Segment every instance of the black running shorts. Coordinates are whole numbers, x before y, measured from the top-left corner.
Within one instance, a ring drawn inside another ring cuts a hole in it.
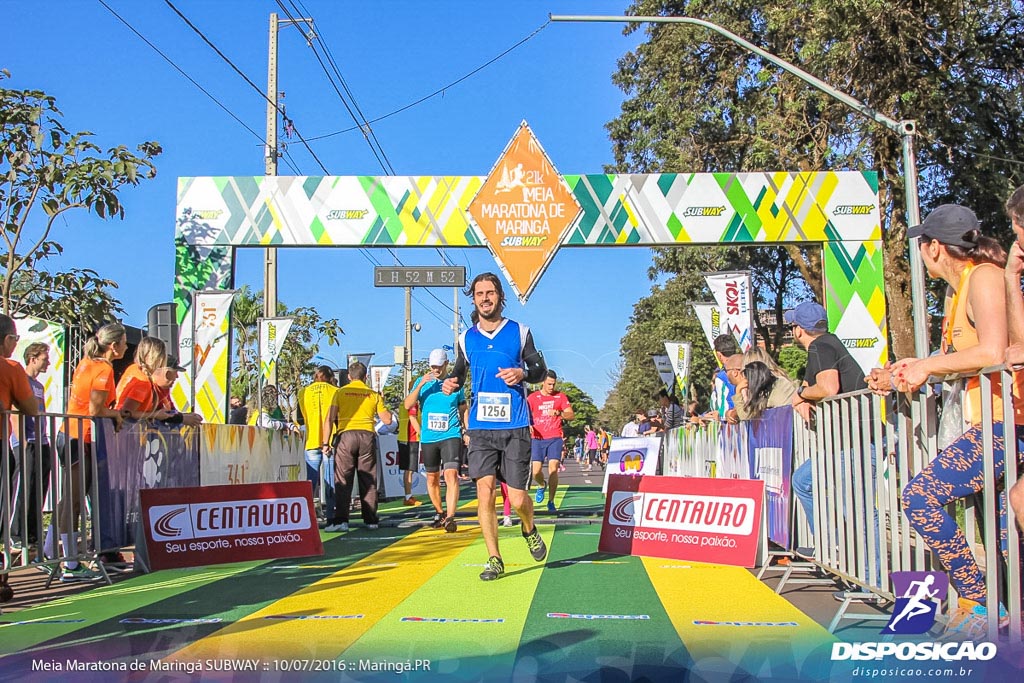
[[[420,447],[421,461],[425,468],[426,472],[437,472],[450,469],[459,470],[462,445],[462,438],[452,438],[432,443],[422,443]]]
[[[499,481],[503,481],[511,488],[527,491],[531,475],[531,438],[529,426],[515,429],[489,430],[469,430],[470,440],[468,457],[470,478],[476,479],[487,476],[496,476]]]

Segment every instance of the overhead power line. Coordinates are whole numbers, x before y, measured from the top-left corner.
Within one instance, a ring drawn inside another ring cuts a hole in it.
[[[293,131],[319,166],[325,175],[329,175],[328,170],[320,160],[299,131],[293,120],[289,118],[277,102],[272,99],[239,68],[197,27],[169,0],[163,0],[186,25],[190,28],[247,83],[264,99],[272,105],[275,109],[291,127]],[[276,154],[276,149],[271,151]]]

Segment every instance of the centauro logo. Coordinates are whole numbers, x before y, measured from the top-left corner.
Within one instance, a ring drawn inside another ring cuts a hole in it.
[[[870,215],[873,211],[875,207],[872,205],[842,205],[836,207],[833,211],[833,215]]]
[[[878,339],[874,337],[868,338],[845,338],[841,340],[843,344],[846,348],[857,349],[874,348],[878,342]]]
[[[261,499],[192,503],[184,505],[155,505],[150,508],[151,533],[155,541],[185,540],[268,532],[296,531],[311,528],[308,507],[304,498],[289,497],[277,499]]]
[[[341,210],[331,210],[327,215],[327,220],[361,220],[368,214],[368,210],[362,209],[345,209]]]
[[[725,214],[726,208],[725,206],[697,206],[695,207],[688,207],[684,210],[683,215],[685,217],[719,217]]]

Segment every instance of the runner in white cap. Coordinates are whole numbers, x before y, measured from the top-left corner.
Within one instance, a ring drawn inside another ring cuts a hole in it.
[[[410,410],[419,404],[421,417],[420,448],[421,459],[426,470],[428,494],[435,510],[432,528],[443,528],[450,533],[457,531],[457,525],[455,517],[458,503],[460,455],[464,439],[468,440],[464,429],[467,405],[464,388],[447,395],[442,390],[442,385],[448,369],[448,359],[444,349],[436,348],[429,355],[429,371],[415,382],[404,402],[406,409]],[[442,510],[440,486],[441,470],[443,472],[447,488],[446,495],[447,514]]]

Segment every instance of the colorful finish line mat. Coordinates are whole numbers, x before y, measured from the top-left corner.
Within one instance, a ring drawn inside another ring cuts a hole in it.
[[[488,555],[475,516],[475,500],[461,507],[459,532],[450,535],[413,522],[429,518],[430,510],[399,510],[383,519],[401,520],[400,526],[368,531],[356,521],[348,534],[324,534],[326,556],[153,573],[0,617],[0,680],[410,680],[495,681],[499,680],[798,681],[853,680],[851,662],[830,662],[834,637],[744,569],[597,553],[599,518],[587,515],[602,507],[600,490],[575,487],[557,494],[560,517],[541,515],[538,527],[550,551],[544,563],[534,562],[517,526],[498,529],[507,574],[493,583],[478,580]]]

